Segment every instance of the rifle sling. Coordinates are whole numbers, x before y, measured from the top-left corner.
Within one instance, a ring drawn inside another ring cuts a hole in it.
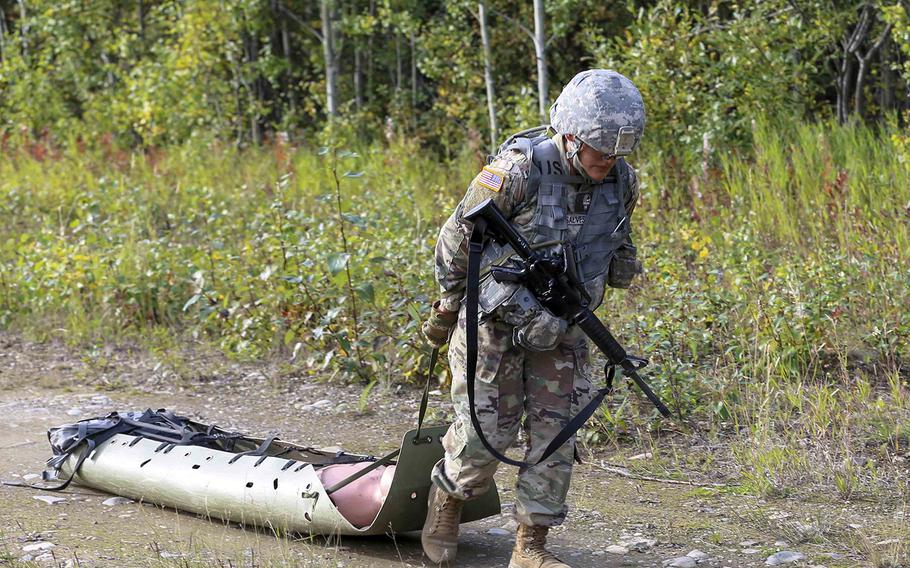
[[[475,398],[476,370],[478,354],[478,323],[480,263],[486,228],[486,220],[477,217],[470,235],[467,274],[466,307],[466,382],[471,423],[479,439],[488,452],[501,462],[521,468],[533,467],[545,461],[577,432],[600,405],[605,397],[611,392],[615,367],[607,366],[607,386],[598,390],[590,402],[576,415],[570,420],[548,445],[536,462],[526,462],[509,458],[493,447],[486,437],[476,415]]]

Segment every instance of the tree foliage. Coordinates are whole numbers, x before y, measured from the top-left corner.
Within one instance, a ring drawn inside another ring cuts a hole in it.
[[[150,147],[208,135],[245,146],[284,131],[293,139],[307,139],[326,128],[331,97],[335,132],[348,131],[357,138],[409,134],[448,156],[482,146],[489,130],[477,5],[473,0],[236,0],[226,3],[190,0],[0,0],[0,130],[8,134],[25,130],[37,136],[45,131],[59,140],[112,135],[123,144]],[[597,65],[611,66],[632,77],[644,91],[650,114],[648,146],[688,162],[704,150],[706,136],[711,145],[749,142],[752,117],[761,113],[795,118],[834,116],[874,121],[908,108],[908,8],[906,0],[835,1],[831,0],[629,0],[624,6],[586,0],[552,0],[545,3],[549,101],[579,69]],[[515,0],[487,1],[499,131],[512,131],[538,123],[533,5]]]

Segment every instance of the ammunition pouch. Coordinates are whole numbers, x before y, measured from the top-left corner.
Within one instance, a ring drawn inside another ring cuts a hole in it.
[[[634,249],[622,248],[615,253],[611,260],[608,273],[607,284],[611,287],[624,289],[630,287],[635,276],[642,273],[642,264],[637,258]]]
[[[547,309],[540,307],[525,324],[514,328],[513,335],[513,343],[528,350],[541,352],[553,350],[564,338],[568,325],[565,319],[554,316]]]

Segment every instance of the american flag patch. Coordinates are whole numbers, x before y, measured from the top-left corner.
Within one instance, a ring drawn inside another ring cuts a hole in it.
[[[504,182],[504,177],[503,173],[493,170],[485,166],[476,179],[478,184],[492,191],[499,192]]]

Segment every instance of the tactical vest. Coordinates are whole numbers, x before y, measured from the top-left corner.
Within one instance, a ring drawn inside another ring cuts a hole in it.
[[[583,225],[574,237],[570,236],[567,213],[567,192],[570,185],[580,186],[586,184],[585,178],[565,172],[558,147],[552,139],[545,135],[528,138],[519,133],[509,139],[500,147],[499,152],[517,150],[526,156],[531,163],[526,196],[512,214],[512,219],[530,207],[535,210],[529,222],[515,226],[531,244],[553,243],[542,247],[546,252],[562,254],[563,243],[572,243],[577,274],[591,299],[591,310],[600,305],[606,283],[606,275],[613,255],[629,234],[630,225],[625,208],[625,196],[630,184],[629,167],[622,158],[617,160],[609,176],[602,183],[590,185],[592,197]],[[510,282],[498,283],[488,274],[481,280],[479,303],[484,314],[489,314],[502,305],[512,305],[525,310],[535,307],[536,301],[525,288]],[[487,267],[506,258],[511,249],[490,241],[484,249],[482,266]]]

